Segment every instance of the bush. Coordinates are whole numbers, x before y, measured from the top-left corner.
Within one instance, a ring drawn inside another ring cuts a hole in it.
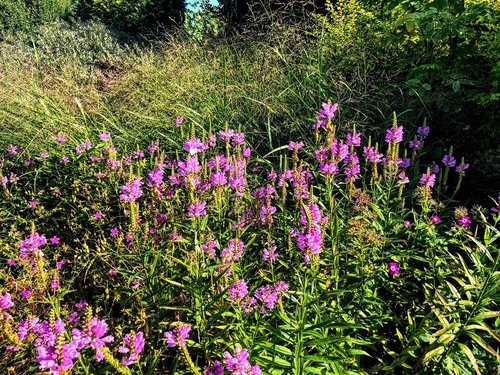
[[[35,25],[50,22],[66,15],[69,11],[72,4],[72,0],[0,0],[0,30],[29,30]]]
[[[132,33],[139,33],[156,30],[162,26],[176,24],[180,25],[185,8],[185,4],[183,0],[129,0],[119,1],[80,0],[77,7],[78,12],[80,16],[100,21],[106,24],[111,25],[120,30]]]

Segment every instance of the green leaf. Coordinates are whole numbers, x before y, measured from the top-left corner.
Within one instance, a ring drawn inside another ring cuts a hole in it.
[[[473,319],[475,321],[481,321],[485,319],[494,318],[500,317],[500,311],[485,311],[487,312],[482,312],[476,315]]]
[[[440,346],[427,352],[425,354],[419,363],[422,365],[424,365],[431,361],[434,357],[438,356],[444,353],[444,349],[445,350],[443,346]]]
[[[272,357],[263,355],[260,355],[254,359],[258,362],[262,364],[273,365],[280,367],[284,367],[286,368],[288,367],[292,367],[291,363],[277,356]]]
[[[289,349],[286,347],[280,345],[267,342],[260,342],[257,346],[257,348],[264,348],[268,351],[275,354],[280,354],[286,356],[292,356],[293,352]]]
[[[460,81],[454,81],[452,85],[452,88],[455,93],[457,93],[460,89]]]
[[[468,348],[465,344],[459,343],[458,344],[459,348],[464,352],[471,362],[471,363],[473,367],[476,372],[476,374],[481,375],[481,372],[477,363],[476,359],[473,354],[469,347]]]
[[[493,355],[498,359],[500,359],[500,356],[494,348],[493,348],[487,343],[477,334],[474,332],[470,331],[466,331],[466,334],[484,349]]]

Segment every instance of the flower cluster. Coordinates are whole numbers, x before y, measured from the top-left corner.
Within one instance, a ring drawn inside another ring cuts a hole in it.
[[[323,215],[317,204],[310,202],[301,209],[300,213],[299,222],[300,226],[298,230],[291,230],[291,235],[297,237],[297,245],[304,254],[304,260],[306,263],[310,262],[312,255],[320,254],[323,246],[322,227],[324,223],[328,220],[328,217]]]
[[[126,366],[130,365],[138,360],[140,354],[144,348],[145,344],[144,334],[141,332],[136,332],[138,333],[126,334],[123,339],[125,345],[119,346],[118,351],[121,353],[129,353],[128,358],[122,359],[121,363]]]
[[[24,260],[27,256],[32,255],[43,257],[44,255],[42,251],[38,249],[47,243],[47,239],[44,235],[40,235],[36,232],[32,232],[25,240],[20,240],[20,258]]]
[[[173,347],[177,346],[181,347],[187,345],[185,340],[189,337],[189,333],[191,329],[191,325],[187,325],[181,324],[180,326],[170,331],[163,333],[166,340],[168,347]]]
[[[230,371],[230,374],[235,375],[260,375],[261,373],[260,367],[257,365],[251,365],[249,361],[249,353],[247,349],[243,349],[238,345],[236,345],[233,353],[227,352],[229,351],[224,352],[225,366],[221,364],[217,361],[215,361],[213,366],[209,367],[205,370],[205,375],[224,375],[225,370]]]
[[[141,187],[142,183],[142,177],[138,177],[134,178],[126,184],[121,187],[122,193],[120,196],[120,201],[132,202],[142,196],[142,191],[140,187]]]

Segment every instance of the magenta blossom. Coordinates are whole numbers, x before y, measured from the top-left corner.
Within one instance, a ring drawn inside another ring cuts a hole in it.
[[[441,221],[439,217],[437,215],[433,215],[432,217],[431,215],[431,220],[433,224],[437,224]]]
[[[388,270],[391,275],[395,275],[399,274],[399,269],[398,265],[394,262],[390,262],[388,265]]]
[[[187,345],[185,340],[189,337],[189,332],[191,329],[191,325],[180,325],[180,326],[171,331],[165,332],[164,335],[165,339],[166,337],[167,345],[168,347],[183,346]]]
[[[322,104],[322,108],[319,112],[319,117],[324,118],[331,119],[333,118],[338,107],[338,104],[336,103],[332,104],[323,102]]]
[[[0,296],[0,312],[3,310],[5,310],[14,306],[14,304],[12,301],[12,296],[8,293],[5,294]]]
[[[138,332],[134,334],[126,334],[123,340],[125,344],[124,346],[119,346],[118,351],[121,353],[130,353],[128,358],[122,359],[121,363],[126,366],[127,366],[138,360],[139,355],[144,348],[145,344],[144,334],[142,332]]]
[[[464,228],[469,226],[471,223],[471,221],[469,217],[467,216],[460,216],[457,221],[458,225],[464,227]]]

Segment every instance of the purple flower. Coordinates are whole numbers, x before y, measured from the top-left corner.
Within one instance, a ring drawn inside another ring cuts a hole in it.
[[[244,134],[242,133],[236,133],[236,132],[233,134],[232,141],[233,146],[239,145],[243,145],[244,143]]]
[[[29,299],[31,295],[31,291],[25,288],[19,293],[19,294],[21,298],[25,299]]]
[[[66,141],[67,137],[64,135],[59,135],[55,137],[52,139],[56,142],[64,143]]]
[[[12,301],[12,296],[8,293],[5,294],[0,296],[0,311],[8,309],[14,306],[14,304]]]
[[[411,226],[411,222],[409,220],[405,220],[404,223],[404,225],[408,227]]]
[[[221,251],[220,256],[221,260],[224,265],[230,265],[236,260],[240,258],[242,254],[244,249],[244,244],[242,240],[236,239],[232,239],[228,241],[228,246]],[[223,267],[218,269],[217,268],[218,272],[225,270],[226,271],[225,275],[228,276],[232,273],[229,267]]]
[[[359,159],[357,155],[355,154],[351,154],[349,158],[349,162],[344,170],[344,172],[346,176],[345,181],[348,182],[355,182],[358,177],[359,177],[360,169]]]
[[[468,227],[471,223],[471,221],[469,217],[467,216],[460,216],[457,221],[458,225],[464,227]]]
[[[75,304],[76,309],[80,311],[82,311],[86,310],[87,304],[88,303],[84,300],[80,300],[79,302]]]
[[[284,282],[279,282],[273,285],[262,286],[255,291],[255,296],[262,304],[262,310],[261,308],[262,313],[266,313],[267,309],[273,309],[275,304],[280,296],[286,291],[288,290],[288,285]]]
[[[496,206],[491,208],[491,212],[492,211],[496,213],[499,213],[500,211],[500,193],[497,199],[497,203],[496,201],[497,205]]]
[[[106,322],[95,317],[90,319],[89,324],[82,330],[77,329],[73,329],[72,332],[74,339],[77,343],[78,349],[82,349],[88,345],[90,345],[96,352],[96,360],[100,362],[104,359],[104,355],[101,350],[106,344],[114,341],[113,336],[109,335],[105,336],[108,329],[108,326]]]
[[[37,205],[37,201],[35,200],[31,200],[33,201],[29,201],[28,203],[30,207],[35,207]]]
[[[363,149],[363,156],[368,159],[371,163],[379,163],[382,159],[384,155],[383,154],[376,151],[375,147],[372,146],[368,147],[365,146]]]
[[[399,274],[399,269],[398,265],[394,262],[390,262],[388,265],[388,270],[391,275],[395,275]]]
[[[41,151],[38,156],[41,158],[48,158],[49,156],[49,154],[47,152],[43,151]]]
[[[154,141],[147,147],[148,152],[151,154],[155,152],[157,150],[159,142],[158,140]]]
[[[437,224],[441,221],[439,217],[437,215],[433,215],[432,217],[431,215],[431,220],[433,224]]]
[[[315,123],[314,123],[312,127],[313,127],[314,130],[325,127],[326,125],[325,121],[322,119],[318,118]]]
[[[456,172],[459,173],[463,174],[465,170],[469,168],[469,164],[465,163],[462,160],[461,164],[457,165],[456,168]]]
[[[97,220],[101,219],[103,216],[102,212],[98,211],[94,213],[93,216],[94,219]]]
[[[79,356],[78,345],[74,340],[68,343],[53,345],[46,343],[39,345],[36,358],[39,364],[39,369],[43,370],[48,369],[51,375],[65,373],[73,367],[73,359]]]
[[[206,205],[206,201],[202,201],[202,202],[191,203],[188,209],[188,216],[197,218],[201,216],[206,215],[205,207]]]
[[[442,160],[442,163],[447,167],[453,167],[456,165],[456,161],[454,157],[450,155],[445,155]]]
[[[294,151],[298,150],[303,147],[303,143],[302,141],[298,142],[295,142],[291,141],[288,146],[288,150],[292,151],[296,150]]]
[[[387,130],[385,140],[388,143],[392,143],[392,142],[396,143],[400,143],[402,141],[403,137],[403,128],[404,127],[395,125],[391,128]]]
[[[180,326],[172,330],[164,333],[164,337],[166,338],[167,344],[168,347],[183,346],[187,345],[186,344],[185,340],[189,337],[189,332],[191,329],[191,325],[187,325],[181,324]]]
[[[229,293],[229,299],[233,301],[240,300],[244,298],[248,292],[248,289],[246,284],[244,280],[240,279],[236,283],[229,285],[228,289]]]
[[[202,152],[208,149],[208,145],[203,142],[199,139],[195,138],[191,139],[186,139],[184,144],[183,149],[191,155]]]
[[[417,139],[413,140],[410,140],[409,143],[409,148],[415,151],[419,149],[420,149],[421,145],[421,141]]]
[[[32,232],[27,239],[20,241],[20,257],[23,258],[31,254],[35,254],[43,257],[43,252],[37,249],[46,244],[47,241],[44,235],[40,235],[36,232]]]
[[[219,132],[219,136],[221,140],[225,140],[228,142],[230,141],[234,134],[235,133],[233,129],[227,129],[227,130]]]
[[[329,103],[324,103],[323,101],[322,105],[322,109],[319,112],[319,117],[324,118],[331,119],[333,118],[338,107],[338,104],[336,103],[333,104]]]
[[[426,174],[422,174],[422,175],[419,182],[421,185],[425,185],[429,189],[434,186],[436,178],[436,176],[435,174],[425,173]]]
[[[429,135],[430,129],[430,127],[425,125],[423,125],[417,129],[417,134],[419,135],[420,139],[424,139],[425,138]]]
[[[359,133],[354,133],[356,132],[347,134],[346,143],[348,146],[352,145],[357,147],[360,146],[361,142],[361,134]]]
[[[69,162],[69,158],[67,156],[63,156],[62,158],[61,156],[60,163],[64,164]]]
[[[237,344],[232,354],[228,352],[224,352],[224,357],[226,364],[227,370],[232,371],[232,375],[261,375],[261,371],[258,365],[253,366],[248,362],[249,354],[247,349],[243,349]]]
[[[202,250],[204,254],[208,254],[209,258],[209,259],[213,259],[215,255],[215,248],[219,246],[219,244],[211,238],[203,244],[202,245]]]
[[[54,245],[59,244],[60,238],[56,236],[55,236],[51,238],[50,237],[50,241],[52,245]]]
[[[56,289],[58,288],[60,284],[58,279],[54,279],[49,282],[49,285],[51,289]]]
[[[56,267],[57,269],[61,269],[62,267],[65,263],[65,261],[57,261],[56,263]]]
[[[115,237],[119,234],[119,230],[115,227],[110,230],[110,235],[111,237]]]
[[[137,177],[135,178],[134,178],[126,184],[121,187],[122,191],[122,193],[120,196],[120,200],[128,202],[132,202],[142,196],[142,192],[140,188],[142,184],[142,177]]]
[[[207,375],[224,375],[224,366],[222,365],[216,360],[215,362],[214,360],[214,365],[210,367],[207,367],[204,374]]]
[[[99,139],[102,141],[107,141],[110,137],[110,133],[103,133],[99,135]]]
[[[176,127],[178,127],[183,123],[184,119],[182,116],[179,116],[175,118],[174,122]]]
[[[116,276],[117,274],[116,268],[114,267],[113,267],[109,269],[109,274],[112,276]]]
[[[7,261],[7,265],[10,266],[14,266],[16,263],[16,261],[12,259],[10,259]]]
[[[139,355],[144,348],[145,344],[144,334],[142,332],[138,332],[134,334],[126,334],[123,339],[125,345],[119,346],[118,351],[121,353],[130,353],[129,357],[122,359],[121,363],[126,366],[127,366],[138,360]]]
[[[274,244],[274,240],[273,243],[269,250],[266,248],[263,249],[263,255],[262,260],[265,261],[269,261],[273,262],[277,259],[278,255],[276,252],[276,248],[277,248]]]
[[[12,145],[8,148],[7,152],[8,150],[8,154],[12,154],[10,155],[17,153],[18,149],[18,147],[14,145]]]

